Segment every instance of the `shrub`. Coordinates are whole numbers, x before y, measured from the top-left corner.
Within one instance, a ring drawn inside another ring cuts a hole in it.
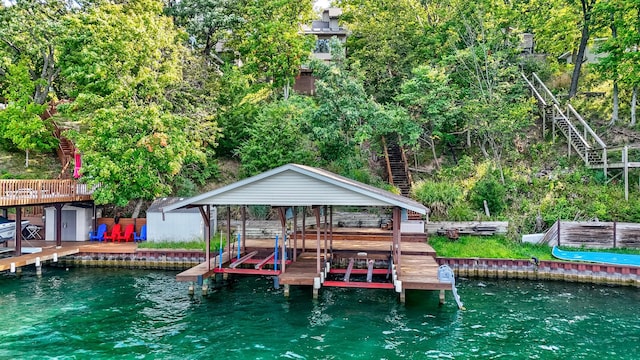
[[[413,186],[412,193],[414,198],[420,202],[431,208],[431,214],[435,216],[447,215],[449,209],[461,198],[463,193],[459,186],[445,182],[436,182],[420,181]]]
[[[493,175],[487,175],[477,182],[470,192],[470,200],[474,206],[475,206],[479,209],[484,209],[484,201],[486,200],[489,209],[492,215],[501,213],[505,209],[506,205],[505,197],[506,193],[506,189]]]

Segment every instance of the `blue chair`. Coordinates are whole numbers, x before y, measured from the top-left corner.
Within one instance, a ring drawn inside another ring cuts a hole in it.
[[[147,239],[147,228],[146,224],[142,226],[140,230],[140,234],[139,235],[135,233],[133,234],[134,236],[134,242],[142,241],[146,241]]]
[[[105,224],[100,224],[95,232],[90,232],[89,235],[89,240],[92,241],[104,241],[105,239],[105,235],[107,231],[107,225]]]

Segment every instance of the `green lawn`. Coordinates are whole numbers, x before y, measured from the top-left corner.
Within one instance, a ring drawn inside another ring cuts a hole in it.
[[[541,260],[552,260],[551,248],[546,245],[536,245],[515,243],[503,236],[462,236],[458,239],[454,241],[442,236],[430,236],[429,243],[436,251],[438,256],[444,257],[461,258],[469,258],[473,257],[486,258],[523,259],[528,259],[535,257]]]

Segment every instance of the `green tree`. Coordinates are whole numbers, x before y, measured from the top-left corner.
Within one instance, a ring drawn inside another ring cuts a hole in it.
[[[29,167],[29,152],[35,150],[45,151],[53,148],[57,144],[56,140],[52,135],[52,131],[40,117],[47,105],[39,105],[34,102],[32,97],[36,87],[35,82],[32,80],[24,60],[17,64],[9,66],[6,72],[7,86],[2,94],[8,101],[7,109],[0,111],[0,134],[7,139],[19,149],[25,151],[26,155],[25,166]]]
[[[366,74],[364,78],[364,86],[368,94],[373,96],[378,102],[386,104],[392,102],[399,89],[402,82],[410,77],[412,69],[424,61],[435,56],[442,39],[432,33],[429,19],[433,18],[417,0],[402,0],[396,1],[374,0],[343,0],[336,2],[345,12],[342,18],[350,32],[347,42],[350,66],[359,69]]]
[[[300,25],[308,22],[312,16],[311,1],[283,0],[264,1],[258,0],[246,0],[241,10],[244,21],[237,31],[232,32],[228,47],[239,53],[244,74],[251,74],[255,80],[267,83],[278,89],[283,89],[285,99],[288,95],[291,83],[299,72],[301,64],[306,62],[314,43],[313,39],[301,33]]]
[[[459,98],[461,93],[442,67],[423,65],[414,69],[412,78],[402,84],[400,93],[396,99],[407,108],[415,122],[422,126],[420,140],[429,146],[438,167],[435,142],[438,138],[445,142],[452,141],[451,134],[459,132],[465,124],[461,113],[462,109]]]
[[[83,154],[82,180],[91,185],[98,186],[94,195],[97,204],[114,203],[120,206],[132,199],[151,199],[171,193],[171,183],[180,172],[185,161],[205,161],[202,149],[208,143],[215,142],[215,123],[211,123],[209,117],[196,115],[189,117],[171,110],[169,93],[179,87],[182,76],[182,62],[185,52],[182,44],[183,36],[173,25],[171,18],[162,15],[162,3],[154,0],[138,0],[120,4],[103,4],[90,8],[87,12],[70,15],[64,18],[67,30],[60,49],[60,62],[63,66],[64,85],[67,92],[77,99],[72,103],[61,108],[61,114],[80,123],[80,131],[70,131],[69,135]]]
[[[238,153],[240,157],[244,174],[250,176],[289,163],[297,163],[314,165],[315,155],[309,137],[300,130],[308,119],[307,113],[313,106],[309,98],[293,96],[288,99],[278,100],[264,106],[248,131],[250,136],[240,147]]]
[[[190,36],[189,42],[192,47],[200,50],[205,57],[211,56],[216,44],[220,41],[224,39],[228,31],[232,31],[238,27],[244,20],[240,13],[240,8],[241,2],[230,0],[184,0],[172,3],[167,8],[167,13],[174,16],[178,25],[183,26]]]
[[[34,84],[33,92],[31,96],[33,103],[41,105],[47,101],[50,89],[55,88],[55,84],[59,74],[59,67],[56,60],[55,48],[58,43],[61,27],[60,20],[70,9],[65,1],[51,0],[44,1],[28,0],[16,0],[11,2],[11,6],[0,7],[0,85],[4,82],[8,66],[20,63],[28,68],[30,77]]]

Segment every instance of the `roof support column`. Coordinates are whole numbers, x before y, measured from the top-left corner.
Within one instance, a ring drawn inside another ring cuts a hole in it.
[[[55,231],[55,235],[56,245],[57,247],[61,247],[62,235],[62,207],[65,205],[62,203],[55,203],[54,206],[56,211],[55,220],[56,218]]]
[[[281,272],[284,273],[286,269],[285,270],[286,262],[286,208],[282,207],[279,207],[278,210],[279,215],[281,224],[281,232],[282,236],[281,247]]]
[[[305,252],[306,250],[306,245],[305,241],[306,235],[305,236],[306,222],[306,207],[303,207],[302,210],[302,230],[301,234],[302,238],[302,252]]]
[[[328,215],[328,208],[326,204],[324,207],[324,256],[325,262],[327,258],[328,246],[328,223],[327,219]]]
[[[320,237],[321,239],[320,230],[320,207],[318,206],[314,208],[314,212],[316,221],[316,227],[317,249],[317,273],[319,274],[321,271],[321,265],[320,258],[321,254],[320,249]]]
[[[230,262],[232,258],[231,253],[231,247],[232,249],[231,242],[231,207],[227,205],[227,227],[227,232],[226,233],[227,237],[228,257],[228,258]],[[220,259],[220,263],[222,263],[222,259]]]
[[[242,243],[241,249],[242,247],[242,253],[245,254],[246,252],[246,207],[244,204],[241,208],[242,226],[242,235],[241,239]]]
[[[20,256],[22,253],[22,249],[21,251],[22,245],[22,228],[21,224],[22,220],[22,207],[20,206],[16,206],[15,227],[15,256]]]
[[[333,206],[331,206],[329,207],[330,211],[329,213],[329,217],[330,235],[330,248],[331,258],[333,261]]]
[[[211,230],[210,225],[210,205],[206,205],[206,211],[201,204],[198,208],[203,219],[204,224],[205,250],[205,257],[207,265],[207,270],[209,271],[211,269],[210,262],[211,255],[210,252]]]
[[[295,205],[293,208],[293,230],[292,228],[293,234],[293,261],[295,262],[297,258],[297,215],[298,209]]]
[[[401,221],[401,209],[396,206],[393,209],[393,237],[394,251],[396,262],[398,276],[401,272],[401,235],[400,231]]]

